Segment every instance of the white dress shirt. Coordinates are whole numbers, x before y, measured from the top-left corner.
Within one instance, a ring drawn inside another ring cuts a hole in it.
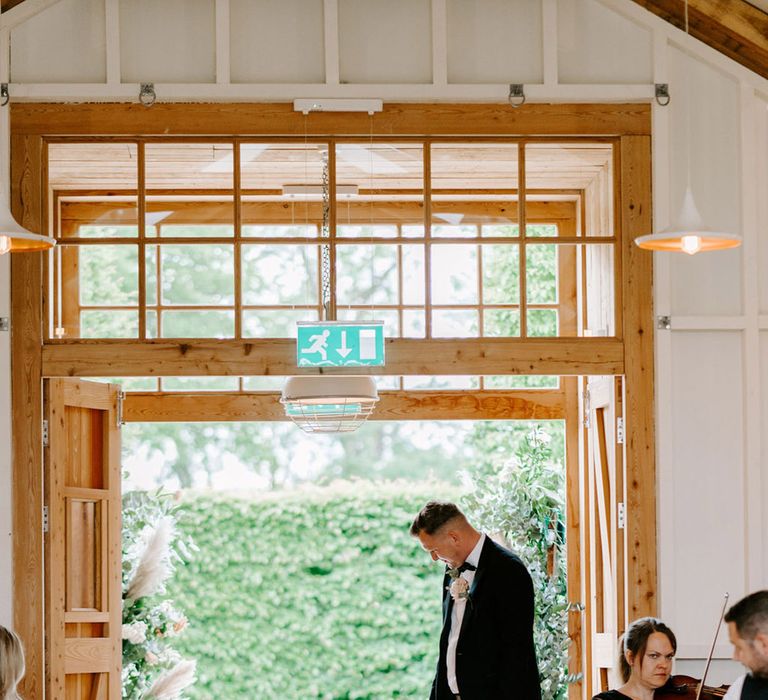
[[[447,646],[446,661],[448,687],[455,695],[459,694],[456,672],[456,651],[463,618],[466,606],[466,599],[458,599],[453,602],[451,617],[451,623]],[[486,535],[482,532],[479,540],[465,561],[477,567],[479,563],[480,556]],[[460,577],[465,579],[471,588],[476,572],[468,570],[461,572]]]

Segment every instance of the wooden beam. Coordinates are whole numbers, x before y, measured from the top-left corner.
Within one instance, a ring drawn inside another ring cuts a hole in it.
[[[652,255],[634,245],[634,238],[652,230],[651,208],[651,145],[649,137],[627,137],[621,139],[621,190],[622,266],[625,274],[623,328],[626,387],[624,408],[626,421],[626,479],[627,514],[626,533],[627,588],[628,593],[627,610],[629,620],[656,614],[658,605],[657,588],[656,477],[654,399],[654,338],[652,288]]]
[[[565,418],[564,395],[561,390],[519,390],[515,391],[418,391],[404,392],[386,391],[380,392],[380,400],[369,420],[561,420]],[[124,401],[123,418],[127,422],[285,421],[289,420],[279,402],[280,393],[274,392],[189,394],[128,392]]]
[[[768,78],[768,14],[743,0],[688,0],[689,30],[691,35],[763,77]],[[684,3],[680,0],[633,0],[638,4],[685,32]]]
[[[443,136],[452,135],[517,136],[521,135],[558,136],[570,135],[593,136],[614,136],[622,134],[650,134],[650,104],[527,104],[514,110],[509,104],[431,104],[387,103],[383,112],[375,115],[372,122],[366,113],[312,113],[307,120],[287,103],[156,103],[150,110],[139,104],[107,103],[16,103],[11,105],[12,132],[18,134],[55,135],[172,136],[258,135],[263,136],[310,136],[340,134],[374,136]]]
[[[179,376],[244,376],[316,374],[427,375],[599,375],[622,374],[624,370],[622,341],[614,338],[569,338],[527,339],[505,338],[417,339],[396,338],[385,341],[386,366],[363,368],[296,368],[296,341],[291,339],[215,340],[153,340],[139,341],[95,340],[51,341],[43,346],[42,374],[46,377]]]

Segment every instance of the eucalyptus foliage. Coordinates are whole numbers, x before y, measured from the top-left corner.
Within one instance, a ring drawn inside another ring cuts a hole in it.
[[[166,593],[167,578],[178,564],[187,560],[194,547],[189,537],[178,533],[174,526],[176,505],[169,494],[134,491],[123,495],[122,572],[123,606],[122,619],[123,646],[122,697],[126,700],[141,700],[145,698],[183,698],[181,694],[168,695],[158,692],[157,680],[173,679],[181,670],[190,681],[189,664],[174,647],[175,639],[187,626],[187,619]],[[141,585],[137,586],[137,579],[141,579]]]
[[[470,477],[471,489],[463,501],[472,523],[487,532],[497,535],[525,562],[532,576],[535,595],[535,610],[534,637],[539,665],[543,700],[564,700],[567,696],[569,640],[567,633],[568,609],[564,538],[564,471],[562,465],[553,460],[549,433],[537,426],[518,442],[512,459],[500,465],[493,461],[486,462]],[[485,433],[480,441],[491,443],[498,448],[505,440],[504,427],[499,427],[493,437]]]

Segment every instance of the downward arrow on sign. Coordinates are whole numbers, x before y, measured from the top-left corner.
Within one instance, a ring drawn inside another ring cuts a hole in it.
[[[353,349],[347,347],[347,331],[341,331],[341,347],[336,350],[343,357],[341,358],[346,358]]]

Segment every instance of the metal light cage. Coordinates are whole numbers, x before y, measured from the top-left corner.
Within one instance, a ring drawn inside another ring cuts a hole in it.
[[[370,376],[296,376],[287,378],[280,401],[284,405],[286,415],[306,433],[324,433],[351,432],[357,429],[371,414],[379,398],[375,382]]]

